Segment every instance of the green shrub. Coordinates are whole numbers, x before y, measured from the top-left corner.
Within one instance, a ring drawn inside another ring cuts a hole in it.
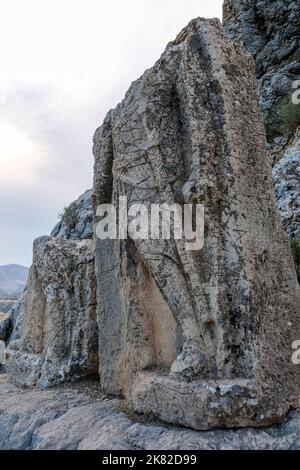
[[[289,135],[295,131],[298,126],[300,126],[300,104],[295,104],[290,101],[285,101],[279,106],[278,111],[278,115],[281,128],[284,135]]]
[[[274,139],[282,134],[279,118],[277,111],[277,107],[274,107],[271,111],[262,113],[264,125],[265,127],[267,139],[268,142],[272,142]]]
[[[272,142],[274,138],[283,135],[288,137],[289,135],[293,133],[300,124],[300,104],[294,104],[288,99],[284,99],[276,105],[268,112],[262,112],[268,142]]]
[[[300,240],[291,240],[290,243],[294,260],[295,264],[296,271],[299,283],[300,283]]]
[[[65,222],[67,226],[71,229],[74,229],[78,221],[78,219],[76,211],[74,207],[70,206],[67,206],[63,208],[63,209],[58,215],[61,220],[61,221]]]

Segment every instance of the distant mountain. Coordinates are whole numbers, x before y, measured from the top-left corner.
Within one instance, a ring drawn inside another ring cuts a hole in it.
[[[24,289],[26,285],[28,274],[29,268],[19,265],[15,264],[6,265],[0,266],[0,298],[13,298],[18,296]]]

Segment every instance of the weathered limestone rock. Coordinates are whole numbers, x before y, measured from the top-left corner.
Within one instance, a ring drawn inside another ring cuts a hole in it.
[[[93,239],[93,229],[92,224],[93,214],[91,198],[91,190],[86,190],[77,200],[70,204],[70,206],[76,217],[76,224],[74,227],[70,227],[63,217],[51,232],[51,237],[75,240]],[[18,300],[8,309],[11,311],[11,333],[7,341],[10,342],[21,338],[22,334],[22,328],[24,312],[26,309],[26,289]]]
[[[86,239],[93,239],[93,212],[91,200],[91,190],[86,190],[77,200],[70,204],[69,208],[74,214],[74,226],[70,226],[64,218],[56,225],[51,233],[51,236],[61,238],[71,239],[75,240]]]
[[[202,429],[269,425],[280,421],[291,408],[297,407],[299,395],[299,366],[292,364],[292,342],[300,338],[300,297],[289,248],[276,213],[263,127],[258,110],[253,63],[242,48],[229,42],[217,21],[197,19],[191,22],[168,47],[158,62],[133,84],[120,105],[109,113],[94,137],[95,175],[93,194],[94,208],[107,201],[117,204],[119,195],[127,196],[129,203],[142,202],[148,209],[152,203],[202,203],[205,207],[205,243],[201,251],[187,252],[182,241],[175,240],[135,240],[130,230],[128,240],[97,240],[95,278],[91,199],[90,190],[71,205],[72,225],[65,217],[54,229],[51,236],[35,240],[33,263],[26,292],[17,309],[9,344],[9,371],[17,384],[44,387],[94,373],[99,369],[101,385],[106,392],[125,396],[128,405],[135,411],[155,416],[167,422]],[[5,399],[0,406],[0,448],[122,448],[273,448],[297,448],[298,413],[292,414],[287,424],[264,431],[253,430],[196,432],[141,424],[118,412],[119,400],[92,400],[70,388],[38,392],[21,392],[8,385],[2,389]],[[288,154],[284,170],[288,176],[291,158]],[[23,395],[26,403],[19,402]]]
[[[25,290],[18,300],[16,302],[11,311],[11,332],[8,339],[8,343],[15,340],[20,339],[22,335],[22,331],[23,317],[25,309],[26,295],[26,288]]]
[[[9,346],[8,352],[10,356],[8,370],[16,383],[28,386],[38,385],[45,387],[76,377],[86,376],[96,373],[98,369],[98,337],[96,317],[96,286],[94,262],[94,243],[92,239],[80,240],[71,240],[61,237],[42,237],[34,241],[33,254],[33,263],[31,267],[25,297],[19,306],[18,315]],[[19,338],[20,322],[20,315],[23,315],[21,339]]]
[[[76,450],[191,450],[238,450],[242,449],[247,450],[300,450],[299,428],[300,424],[300,414],[292,411],[284,423],[264,429],[247,428],[234,430],[196,431],[163,425],[163,423],[150,423],[137,417],[129,416],[119,410],[121,404],[119,400],[102,397],[97,383],[85,383],[46,390],[21,390],[12,385],[0,384],[0,450]]]
[[[8,341],[8,370],[16,383],[29,386],[37,385],[45,387],[73,378],[85,376],[98,372],[98,338],[96,316],[96,285],[94,263],[94,243],[92,239],[92,216],[91,193],[89,189],[70,206],[76,215],[77,224],[71,228],[64,219],[54,228],[51,237],[41,237],[34,242],[33,251],[33,260],[26,290],[13,309],[11,321],[12,331]]]
[[[0,312],[0,373],[3,373],[5,371],[6,357],[6,343],[11,333],[12,327],[12,323],[11,312],[6,313]]]
[[[300,240],[300,127],[291,140],[287,144],[281,154],[281,158],[273,165],[273,176],[278,204],[284,226],[286,229],[288,236],[292,239],[294,238]]]
[[[5,341],[6,341],[9,335],[11,326],[11,314],[9,313],[0,313],[0,340]]]
[[[223,9],[223,24],[229,36],[233,39],[243,44],[246,49],[253,57],[256,63],[258,77],[260,77],[268,71],[281,68],[287,65],[295,64],[300,62],[299,14],[300,10],[300,6],[298,0],[224,0]],[[289,73],[295,73],[297,78],[299,71],[291,68]],[[293,77],[287,77],[286,80]]]
[[[119,196],[127,196],[128,204],[139,202],[149,208],[152,203],[200,203],[205,205],[205,241],[201,251],[187,251],[179,240],[135,240],[130,231],[128,240],[96,240],[97,307],[99,336],[99,369],[101,385],[109,393],[124,394],[132,408],[139,412],[151,413],[166,421],[199,429],[219,427],[260,426],[280,421],[289,409],[298,406],[300,379],[299,368],[291,362],[292,341],[300,338],[300,295],[289,247],[276,211],[270,164],[266,149],[265,133],[258,105],[253,61],[243,48],[228,40],[218,21],[197,18],[190,23],[167,48],[157,63],[132,85],[121,103],[109,113],[94,137],[95,170],[93,200],[94,208],[103,203],[118,203]]]
[[[251,53],[255,61],[260,99],[260,106],[265,119],[268,136],[270,143],[269,148],[274,168],[273,173],[279,210],[289,238],[294,239],[300,239],[300,222],[299,207],[300,203],[299,170],[299,136],[300,128],[291,131],[290,135],[283,138],[277,116],[280,105],[291,98],[296,88],[300,89],[300,0],[225,0],[223,8],[223,23],[228,36],[233,40],[243,44],[247,51]]]
[[[17,301],[18,300],[12,299],[0,299],[0,313],[10,313],[14,307]]]
[[[5,369],[6,359],[6,353],[5,342],[2,340],[0,340],[0,374],[4,373]]]

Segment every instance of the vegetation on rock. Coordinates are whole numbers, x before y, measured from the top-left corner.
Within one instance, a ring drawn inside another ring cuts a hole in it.
[[[278,113],[279,120],[281,128],[283,134],[288,136],[294,132],[300,124],[300,104],[295,104],[290,101],[285,101],[279,106]]]
[[[268,112],[263,112],[263,116],[266,133],[268,142],[273,142],[276,137],[284,135],[284,136],[289,137],[294,133],[300,124],[300,105],[294,103],[288,99],[285,99],[280,102]]]
[[[78,221],[78,217],[76,211],[76,209],[71,205],[63,208],[63,209],[58,215],[61,220],[65,222],[67,226],[71,229],[75,228],[76,225]]]

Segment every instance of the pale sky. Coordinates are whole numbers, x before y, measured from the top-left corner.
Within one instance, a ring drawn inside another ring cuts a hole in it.
[[[94,131],[101,123],[108,110],[116,106],[123,97],[131,82],[136,79],[159,58],[168,42],[173,39],[190,20],[198,16],[221,18],[223,0],[13,0],[0,0],[0,228],[0,265],[14,263],[30,266],[32,254],[32,240],[38,236],[48,234],[58,221],[57,213],[92,185],[93,158],[92,153],[92,139]]]

